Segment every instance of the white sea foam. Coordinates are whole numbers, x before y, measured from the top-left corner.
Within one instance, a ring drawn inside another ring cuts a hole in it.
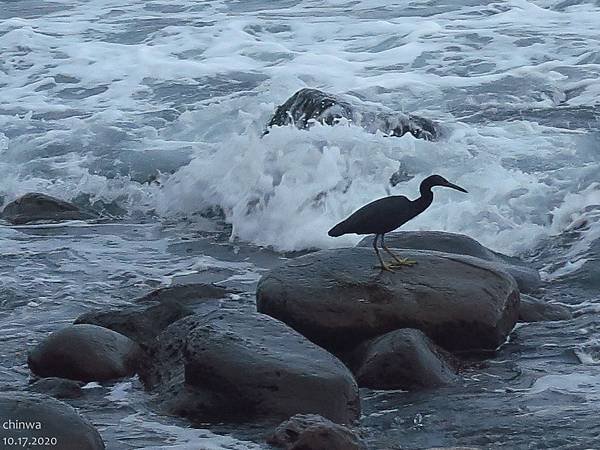
[[[227,2],[179,2],[177,8],[167,3],[101,1],[92,3],[57,3],[57,12],[33,18],[8,18],[0,24],[0,50],[4,56],[0,81],[4,85],[0,119],[0,191],[6,202],[27,191],[41,191],[71,199],[84,192],[94,200],[119,203],[132,212],[156,212],[167,219],[187,215],[218,204],[233,227],[233,238],[286,250],[347,245],[358,241],[354,236],[331,240],[326,234],[328,228],[366,202],[390,193],[416,196],[421,178],[437,172],[470,190],[468,195],[438,189],[433,207],[405,227],[466,232],[494,249],[512,253],[532,248],[541,238],[561,234],[591,206],[600,203],[598,186],[592,183],[600,170],[594,138],[576,113],[572,126],[559,119],[519,118],[518,110],[597,107],[600,54],[595,48],[600,8],[589,3],[564,7],[560,2],[515,0],[471,6],[423,5],[411,2],[298,1],[268,6]],[[369,134],[354,126],[314,127],[309,133],[283,127],[260,139],[263,127],[275,105],[305,85],[337,93],[351,91],[358,101],[416,113],[447,123],[447,135],[437,143]],[[558,277],[577,267],[600,230],[595,222],[547,277]],[[401,163],[415,178],[391,189],[387,180]]]
[[[250,441],[238,440],[232,437],[219,435],[211,432],[209,430],[169,425],[160,422],[147,420],[144,416],[137,414],[133,414],[125,418],[121,421],[124,426],[149,433],[160,433],[169,437],[163,439],[164,444],[156,446],[152,445],[143,447],[146,450],[160,450],[164,449],[191,450],[260,450],[265,447]]]
[[[115,404],[125,405],[129,403],[128,399],[129,395],[129,392],[132,388],[132,381],[123,381],[117,383],[110,388],[110,393],[104,397]]]

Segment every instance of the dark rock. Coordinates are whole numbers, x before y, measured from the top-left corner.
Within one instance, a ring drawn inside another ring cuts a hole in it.
[[[274,126],[282,126],[292,124],[301,129],[308,129],[314,121],[326,125],[334,125],[342,119],[348,120],[372,133],[379,131],[391,136],[402,136],[409,131],[414,137],[432,141],[439,137],[439,132],[433,121],[417,116],[389,111],[370,110],[365,107],[360,108],[340,98],[316,89],[305,88],[298,91],[283,104],[278,107],[268,124],[268,128]],[[268,129],[264,133],[268,133]]]
[[[273,116],[269,122],[267,127],[278,126],[282,126],[292,124],[301,129],[308,129],[311,121],[317,121],[323,124],[329,125],[333,125],[342,118],[351,119],[354,113],[353,108],[349,103],[317,89],[304,88],[296,92],[284,103],[277,108]]]
[[[2,218],[16,225],[24,224],[36,221],[49,221],[82,220],[96,218],[97,216],[91,213],[82,211],[74,204],[40,193],[28,193],[8,204],[4,209],[2,213]]]
[[[84,383],[73,380],[55,377],[48,377],[36,381],[28,386],[28,390],[48,395],[58,399],[66,398],[67,399],[79,398],[83,395],[83,391],[81,388]]]
[[[80,316],[75,320],[75,324],[89,323],[111,329],[126,336],[135,341],[144,348],[148,347],[161,332],[170,324],[193,313],[207,313],[220,308],[219,303],[228,295],[237,291],[210,284],[195,283],[159,288],[135,300],[135,305],[117,309],[91,311]]]
[[[160,401],[164,404],[168,403],[172,397],[178,396],[185,381],[183,350],[189,334],[196,327],[206,322],[208,314],[195,314],[175,322],[158,335],[154,345],[147,350],[147,358],[142,359],[138,372],[140,379],[147,389],[158,391],[161,396]],[[165,409],[173,409],[169,407]]]
[[[383,272],[374,266],[376,260],[373,250],[359,247],[317,252],[291,260],[262,277],[257,288],[257,307],[259,311],[283,321],[319,345],[334,351],[349,350],[366,340],[400,328],[418,328],[439,345],[449,350],[495,349],[505,341],[518,318],[519,294],[516,283],[510,275],[498,269],[498,265],[468,256],[428,251],[407,250],[401,255],[417,261],[417,265],[401,269],[393,273]]]
[[[545,301],[526,295],[521,295],[521,299],[519,315],[519,322],[526,322],[552,321],[565,320],[569,320],[573,318],[571,311],[566,307],[559,305],[545,302]]]
[[[198,283],[188,284],[178,285],[160,288],[153,291],[136,300],[136,303],[171,303],[176,302],[182,305],[190,306],[199,301],[210,299],[219,299],[224,298],[228,295],[237,291],[211,284]]]
[[[413,179],[414,175],[408,171],[404,163],[401,161],[397,170],[390,176],[389,183],[393,188],[400,183]]]
[[[541,284],[539,272],[517,258],[495,252],[483,246],[476,240],[460,234],[436,231],[400,231],[386,234],[385,239],[387,247],[401,249],[431,250],[449,253],[473,256],[488,261],[497,263],[501,269],[509,273],[515,278],[521,292],[530,292],[539,288]],[[359,242],[358,246],[371,248],[373,237],[367,237]]]
[[[101,450],[105,448],[101,436],[91,423],[82,417],[70,406],[51,397],[35,393],[9,392],[0,393],[0,424],[4,424],[1,434],[3,438],[12,438],[16,441],[20,438],[28,438],[29,442],[42,440],[42,445],[36,446],[27,446],[27,448],[54,448],[62,450]],[[56,438],[56,444],[52,443],[46,440]],[[28,429],[23,429],[25,425],[29,425]]]
[[[353,353],[351,365],[359,386],[375,389],[398,389],[411,390],[431,388],[450,384],[456,380],[456,370],[453,366],[451,355],[437,346],[419,330],[413,329],[400,329],[385,334],[364,343]]]
[[[192,313],[190,309],[175,301],[170,302],[160,303],[149,306],[143,306],[137,305],[115,310],[101,310],[88,312],[80,316],[75,320],[75,324],[91,324],[110,329],[128,337],[145,348],[152,344],[157,335],[161,333],[168,325]]]
[[[274,434],[267,439],[267,443],[288,450],[366,450],[367,448],[360,438],[353,431],[346,427],[332,422],[318,415],[310,414],[297,414],[278,426]]]
[[[88,382],[93,381],[103,381],[130,376],[134,374],[142,351],[137,344],[127,337],[114,331],[99,326],[87,324],[78,324],[69,326],[53,333],[35,347],[28,352],[28,364],[33,373],[41,377],[60,377]]]
[[[359,416],[360,408],[357,386],[349,370],[336,358],[307,340],[284,324],[261,314],[222,310],[202,316],[196,315],[187,317],[171,325],[160,335],[150,361],[140,373],[142,381],[151,389],[156,389],[163,407],[173,414],[182,415],[196,421],[249,420],[264,418],[285,418],[297,413],[317,413],[337,422],[351,422]]]

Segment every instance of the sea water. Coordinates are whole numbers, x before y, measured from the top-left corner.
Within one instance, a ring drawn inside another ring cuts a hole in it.
[[[354,245],[358,237],[329,238],[326,230],[363,204],[390,193],[417,197],[420,180],[436,172],[469,191],[468,195],[438,188],[432,207],[403,228],[466,233],[494,250],[522,257],[534,264],[548,283],[543,296],[573,309],[573,321],[520,325],[502,351],[481,370],[466,374],[463,386],[427,393],[363,392],[363,426],[370,446],[383,449],[463,444],[495,448],[594,448],[600,446],[597,418],[599,389],[600,223],[600,4],[593,1],[549,0],[471,1],[312,0],[180,1],[5,1],[0,1],[0,199],[4,205],[25,192],[38,191],[66,199],[112,218],[109,222],[0,227],[0,387],[21,389],[27,382],[26,349],[90,308],[121,306],[153,288],[191,280],[233,285],[246,293],[230,300],[252,309],[254,288],[259,275],[296,251]],[[185,422],[154,415],[136,379],[127,384],[93,387],[79,407],[99,428],[109,448],[262,448],[259,430],[189,429]],[[370,134],[349,122],[333,127],[314,125],[309,132],[278,126],[263,137],[264,127],[275,107],[304,86],[342,95],[357,105],[413,113],[440,122],[443,133],[437,142]],[[406,179],[392,188],[389,177],[400,168]]]

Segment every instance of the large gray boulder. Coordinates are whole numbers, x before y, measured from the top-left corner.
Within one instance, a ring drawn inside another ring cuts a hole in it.
[[[385,334],[364,343],[353,352],[351,365],[359,386],[375,389],[393,389],[414,390],[438,387],[452,383],[457,380],[456,372],[451,355],[437,346],[423,333],[419,330],[413,329],[400,329]]]
[[[57,198],[40,193],[28,193],[7,204],[2,213],[2,218],[16,225],[24,224],[36,221],[49,221],[82,220],[97,218],[95,214],[83,211],[75,205]]]
[[[496,263],[500,268],[513,276],[517,282],[521,292],[530,292],[539,288],[542,282],[538,271],[517,258],[508,256],[491,250],[484,246],[474,239],[466,235],[437,231],[402,231],[385,234],[386,245],[391,248],[402,249],[431,250],[449,253],[473,256],[488,261]],[[372,247],[373,236],[364,238],[357,246],[366,247]]]
[[[99,326],[87,324],[79,324],[69,326],[53,333],[28,352],[28,364],[33,373],[41,377],[58,377],[88,382],[93,381],[103,381],[130,376],[135,373],[141,354],[141,349],[137,344],[127,337],[114,331]]]
[[[101,450],[105,448],[101,436],[91,423],[82,417],[70,406],[53,398],[41,394],[17,392],[5,392],[0,394],[0,424],[3,424],[0,436],[7,439],[11,438],[16,442],[24,442],[26,438],[30,444],[25,446],[21,444],[1,448],[36,448],[68,450]],[[31,444],[35,441],[38,445]]]
[[[360,411],[358,388],[349,370],[339,360],[282,323],[262,314],[222,310],[204,315],[189,316],[171,325],[160,335],[150,360],[141,372],[141,378],[147,387],[156,391],[161,406],[171,413],[185,416],[197,421],[250,420],[265,418],[283,419],[298,413],[316,413],[336,422],[347,423],[358,418]]]
[[[259,311],[283,321],[317,344],[334,351],[351,349],[366,340],[400,328],[418,328],[441,346],[449,350],[495,349],[504,342],[517,320],[519,309],[519,292],[515,280],[495,264],[467,256],[427,251],[406,250],[402,255],[416,261],[417,265],[403,268],[393,273],[385,272],[374,266],[376,259],[372,249],[359,247],[315,252],[289,261],[267,273],[260,281],[257,288],[257,307]]]
[[[439,129],[433,121],[418,116],[385,110],[376,110],[362,106],[355,105],[340,97],[332,95],[316,89],[305,88],[296,92],[284,103],[278,107],[269,122],[265,134],[268,133],[268,128],[274,126],[293,125],[300,129],[309,129],[313,122],[318,122],[325,125],[334,125],[342,119],[350,121],[371,133],[379,131],[391,136],[402,136],[407,133],[411,133],[414,137],[427,140],[434,140],[439,137]]]
[[[267,440],[268,444],[287,450],[367,450],[366,446],[359,436],[350,429],[346,427],[332,422],[318,415],[310,414],[297,414],[279,425],[275,431]]]

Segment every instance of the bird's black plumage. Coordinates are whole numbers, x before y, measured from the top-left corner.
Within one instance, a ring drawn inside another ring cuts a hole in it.
[[[346,219],[338,224],[329,231],[329,235],[335,237],[350,233],[361,234],[383,234],[394,230],[423,211],[430,204],[433,197],[431,195],[430,200],[422,202],[422,207],[415,205],[406,196],[391,196],[376,200],[362,207]]]
[[[329,236],[336,237],[349,233],[360,234],[375,234],[374,247],[378,257],[384,269],[390,270],[388,266],[382,261],[377,248],[377,241],[380,236],[383,248],[399,262],[400,260],[385,246],[383,235],[398,228],[421,213],[430,206],[433,200],[433,193],[431,189],[436,186],[449,187],[464,192],[468,192],[460,187],[449,182],[444,178],[438,175],[433,175],[423,180],[420,186],[421,196],[413,201],[404,196],[391,196],[378,199],[360,208],[346,219],[335,226],[328,232]]]

